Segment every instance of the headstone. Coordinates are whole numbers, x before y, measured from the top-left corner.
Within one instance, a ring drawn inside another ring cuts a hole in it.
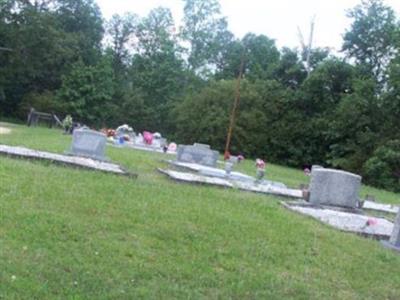
[[[212,150],[203,146],[179,145],[177,151],[177,160],[181,162],[195,163],[207,166],[214,167],[216,166],[219,155],[218,151]]]
[[[339,170],[323,168],[313,168],[311,177],[310,188],[310,203],[318,205],[326,205],[339,206],[351,208],[356,208],[358,203],[358,196],[361,183],[361,176]]]
[[[99,160],[106,160],[105,156],[104,156],[107,138],[103,133],[87,129],[78,129],[73,131],[73,136],[71,150],[71,154],[78,156],[87,157]]]
[[[194,143],[193,146],[198,147],[203,147],[209,149],[210,149],[210,145],[206,144],[198,143]]]
[[[395,221],[394,226],[389,242],[386,241],[382,242],[384,246],[400,252],[400,210],[397,214]]]
[[[167,140],[164,138],[156,138],[158,139],[154,139],[152,145],[153,147],[157,148],[161,148],[165,145],[167,144]]]
[[[375,196],[367,194],[365,198],[366,201],[376,202]]]
[[[234,164],[230,161],[226,161],[228,162],[225,162],[225,169],[226,175],[230,175],[232,171],[233,165]]]
[[[236,164],[240,161],[239,160],[238,156],[236,156],[230,155],[229,159],[228,161],[234,164]]]
[[[311,170],[311,172],[317,169],[321,169],[322,167],[322,169],[325,167],[318,165],[312,165]]]

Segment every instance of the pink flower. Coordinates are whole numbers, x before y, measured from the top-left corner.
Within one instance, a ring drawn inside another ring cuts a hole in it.
[[[378,222],[377,219],[373,218],[368,218],[366,225],[369,226],[377,225]]]
[[[265,167],[265,162],[261,159],[256,159],[256,167],[262,169],[266,168]]]

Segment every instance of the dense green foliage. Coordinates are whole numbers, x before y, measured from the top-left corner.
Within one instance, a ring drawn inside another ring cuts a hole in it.
[[[30,106],[46,111],[55,111],[62,117],[70,113],[75,119],[97,127],[118,125],[129,122],[138,132],[146,129],[160,132],[179,142],[201,141],[210,143],[214,148],[223,150],[235,87],[235,81],[243,62],[242,96],[233,138],[232,151],[254,157],[261,156],[267,160],[295,166],[317,163],[344,169],[366,175],[368,182],[396,190],[400,190],[398,165],[389,165],[390,171],[380,172],[374,161],[390,142],[399,138],[400,122],[400,23],[393,10],[380,0],[364,0],[347,14],[353,22],[344,35],[343,50],[345,57],[337,56],[322,48],[312,49],[310,59],[311,72],[308,76],[304,66],[305,53],[296,49],[278,49],[273,40],[266,36],[249,33],[239,40],[229,31],[217,0],[184,0],[184,15],[181,28],[177,28],[169,8],[154,8],[147,16],[142,17],[129,13],[104,21],[94,0],[57,0],[43,1],[1,0],[0,5],[0,47],[13,50],[0,50],[0,116],[18,118],[23,118]]]

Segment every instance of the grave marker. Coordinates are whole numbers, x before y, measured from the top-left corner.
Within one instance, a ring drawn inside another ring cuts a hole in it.
[[[203,147],[209,149],[211,149],[210,146],[211,145],[199,143],[194,143],[193,146],[198,147]]]
[[[181,162],[195,163],[207,166],[214,167],[216,166],[219,155],[218,151],[211,150],[203,146],[179,145],[177,152],[177,160]]]
[[[323,168],[313,168],[311,173],[310,192],[310,203],[318,205],[327,205],[347,207],[352,208],[356,208],[358,203],[358,196],[361,183],[361,176],[339,170]]]
[[[107,159],[104,156],[107,138],[103,133],[87,129],[78,129],[74,130],[70,154],[77,156],[87,157],[103,161]]]

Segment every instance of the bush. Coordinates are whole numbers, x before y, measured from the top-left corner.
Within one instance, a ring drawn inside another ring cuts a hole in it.
[[[364,169],[365,181],[370,184],[378,187],[398,192],[400,191],[400,140],[392,140],[381,146],[376,149],[373,155],[364,165]]]

